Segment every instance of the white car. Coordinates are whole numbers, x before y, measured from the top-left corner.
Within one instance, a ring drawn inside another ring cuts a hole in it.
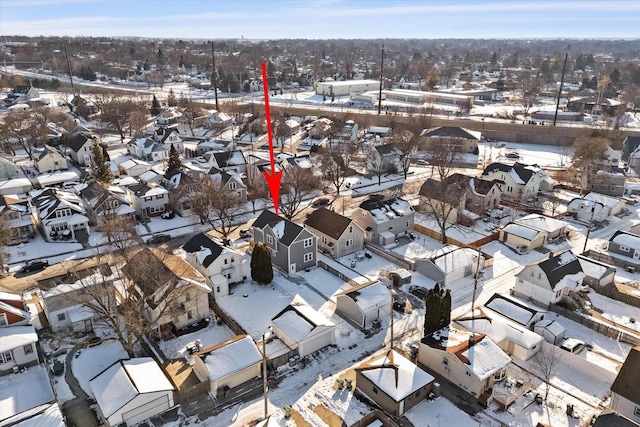
[[[571,353],[576,354],[580,353],[585,347],[585,342],[574,338],[567,338],[561,343],[560,348]]]

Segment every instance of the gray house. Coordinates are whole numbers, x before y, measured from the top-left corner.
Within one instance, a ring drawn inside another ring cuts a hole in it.
[[[356,252],[364,248],[364,231],[350,219],[323,207],[310,214],[305,222],[305,226],[318,237],[318,248],[323,252],[330,254],[332,257],[337,258]]]
[[[379,195],[373,195],[359,205],[353,212],[351,217],[355,223],[359,225],[365,232],[365,240],[377,244],[385,245],[393,242],[398,235],[406,234],[413,230],[415,213],[411,205],[406,201],[400,198],[385,199]]]
[[[252,225],[255,243],[265,243],[270,250],[273,264],[288,274],[294,274],[298,271],[316,266],[317,252],[317,239],[314,234],[300,226],[265,209]]]
[[[604,263],[581,255],[577,256],[585,276],[582,283],[596,289],[600,286],[605,286],[614,283],[616,270],[616,267]]]
[[[609,240],[608,247],[608,251],[616,254],[638,260],[640,259],[640,235],[638,235],[620,230],[617,230]]]

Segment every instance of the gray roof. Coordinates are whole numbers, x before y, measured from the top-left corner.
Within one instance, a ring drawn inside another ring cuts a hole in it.
[[[624,363],[620,369],[616,378],[611,387],[611,391],[631,401],[637,405],[640,405],[640,387],[638,386],[640,383],[640,346],[638,347],[632,348]]]
[[[306,225],[315,229],[334,239],[338,239],[343,234],[347,227],[351,224],[352,220],[326,208],[323,207],[318,209],[308,216],[305,222]]]
[[[210,250],[212,253],[203,259],[202,264],[206,269],[223,251],[223,247],[214,241],[207,235],[203,233],[200,233],[190,239],[182,248],[185,252],[192,253],[198,252],[205,248]]]
[[[437,128],[429,130],[424,131],[421,136],[424,137],[456,138],[459,138],[471,140],[479,140],[479,138],[468,130],[464,128],[460,127],[446,126],[442,126]]]
[[[285,222],[284,232],[279,240],[282,243],[287,246],[294,242],[303,230],[303,228],[287,219],[276,215],[272,212],[265,209],[255,221],[252,226],[259,229],[264,230],[265,227],[270,226],[271,228],[281,221]]]

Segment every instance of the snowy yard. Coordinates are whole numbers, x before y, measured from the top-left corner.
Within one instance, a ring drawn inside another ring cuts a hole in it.
[[[602,317],[613,322],[617,325],[625,327],[640,332],[640,308],[628,305],[624,303],[590,291],[589,296],[593,308],[602,311]]]
[[[204,349],[215,345],[234,337],[235,335],[225,324],[218,325],[214,322],[210,322],[209,326],[205,328],[195,332],[177,337],[172,337],[167,340],[163,340],[159,342],[159,346],[166,358],[175,358],[182,357],[177,353],[188,344],[200,339]]]

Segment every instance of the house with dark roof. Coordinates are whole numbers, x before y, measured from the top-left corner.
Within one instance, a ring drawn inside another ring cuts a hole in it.
[[[272,211],[264,210],[252,225],[255,243],[265,243],[270,251],[273,264],[287,274],[294,274],[299,271],[316,266],[317,258],[317,239],[314,234],[289,220],[276,215]]]
[[[234,192],[238,195],[241,202],[243,203],[247,201],[247,187],[240,176],[239,173],[234,170],[225,171],[212,167],[208,173],[209,178],[214,182],[220,183],[227,189]]]
[[[634,153],[640,146],[640,136],[633,136],[629,135],[624,139],[623,143],[622,156],[622,160],[626,161],[631,163],[630,158],[631,153]]]
[[[63,156],[58,149],[49,145],[45,145],[43,151],[34,153],[34,165],[40,173],[50,173],[55,171],[66,170],[68,169],[68,163],[66,157]]]
[[[394,242],[397,236],[407,234],[413,230],[415,213],[410,203],[400,198],[385,198],[379,195],[372,195],[353,210],[351,217],[353,221],[361,227],[365,233],[365,240],[376,244],[385,245]]]
[[[540,168],[535,165],[527,165],[516,162],[512,165],[500,163],[493,163],[486,167],[481,175],[481,179],[488,181],[495,181],[500,189],[503,196],[517,200],[523,200],[535,195],[542,189],[547,188],[551,189],[553,185],[554,181],[545,174]]]
[[[478,142],[482,141],[482,137],[481,132],[475,131],[460,127],[450,126],[442,126],[423,130],[419,137],[429,142],[447,144],[451,144],[455,146],[457,150],[463,153],[470,153],[477,152],[478,148]]]
[[[27,242],[35,237],[35,229],[32,218],[30,206],[28,200],[19,198],[15,196],[6,196],[0,196],[0,216],[4,223],[5,233],[9,233],[6,239],[6,245],[14,245]]]
[[[87,241],[90,233],[89,224],[89,220],[87,216],[81,200],[74,192],[51,188],[46,188],[41,190],[35,190],[31,193],[32,197],[30,201],[31,206],[31,210],[35,225],[42,230],[43,236],[49,241],[61,239],[64,240],[70,239],[80,241]]]
[[[169,155],[169,150],[160,143],[143,135],[135,135],[127,145],[127,152],[135,158],[147,161],[158,162],[166,160]]]
[[[609,408],[637,423],[640,423],[640,387],[638,386],[640,383],[640,345],[631,349],[615,380],[611,386],[611,399]]]
[[[91,224],[95,225],[99,224],[101,218],[114,217],[130,220],[134,225],[136,216],[136,212],[126,195],[126,191],[120,187],[107,185],[94,181],[78,192],[81,200]]]
[[[18,104],[29,104],[29,103],[40,99],[40,95],[37,89],[30,85],[29,86],[23,85],[18,85],[8,94],[4,100],[6,106],[10,106]]]
[[[168,151],[170,151],[172,145],[179,153],[184,153],[184,143],[181,137],[180,137],[178,129],[175,127],[166,128],[164,127],[159,127],[154,131],[153,135],[153,139],[158,142]]]
[[[186,169],[175,173],[169,177],[165,177],[162,181],[162,185],[169,191],[169,202],[171,209],[180,215],[185,216],[191,212],[191,198],[201,191],[204,179],[206,179],[206,174],[201,171]]]
[[[521,298],[528,299],[543,307],[547,307],[558,302],[571,291],[582,285],[583,279],[585,275],[578,259],[570,250],[559,254],[550,253],[548,258],[525,267],[522,271],[518,273],[514,291],[514,295]]]
[[[609,240],[607,250],[612,253],[637,260],[640,260],[640,235],[635,234],[620,230],[617,230]]]
[[[139,183],[125,188],[126,196],[131,205],[135,210],[137,218],[148,218],[158,216],[169,209],[169,191],[160,185],[150,186],[144,183]]]
[[[640,423],[635,422],[624,416],[610,409],[605,408],[591,425],[594,427],[636,427],[640,426]]]
[[[242,151],[240,150],[231,150],[233,151],[228,151],[208,153],[205,154],[205,158],[208,158],[209,165],[219,170],[226,171],[234,170],[239,173],[242,174],[246,173],[247,167],[247,162]]]
[[[93,146],[98,143],[97,135],[81,132],[73,136],[68,145],[70,149],[68,153],[73,160],[80,166],[85,166],[90,165],[93,159]]]
[[[244,274],[244,258],[242,254],[227,246],[223,246],[221,242],[215,240],[205,233],[199,233],[187,241],[182,248],[185,253],[185,259],[188,263],[205,277],[209,286],[213,289],[213,294],[216,299],[228,295],[230,285],[243,281],[246,277]]]
[[[367,163],[367,168],[374,172],[378,170],[392,171],[395,172],[400,159],[400,155],[393,142],[372,147],[368,152]]]
[[[346,217],[326,208],[321,207],[309,215],[305,222],[305,227],[311,231],[318,239],[318,249],[323,252],[329,254],[336,259],[364,249],[364,230],[350,218]]]

